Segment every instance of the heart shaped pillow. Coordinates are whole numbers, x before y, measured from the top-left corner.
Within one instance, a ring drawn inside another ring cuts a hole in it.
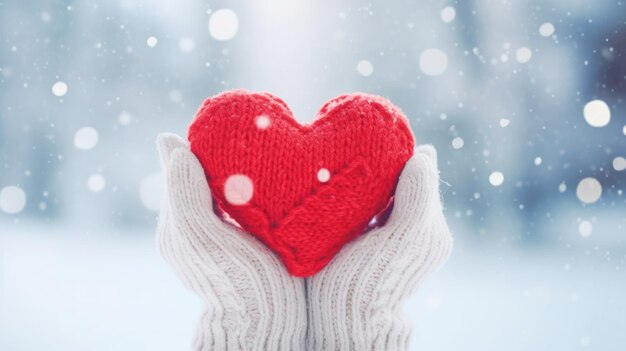
[[[205,101],[190,127],[188,136],[192,152],[196,155],[203,167],[216,203],[245,230],[258,238],[279,255],[292,275],[304,277],[312,275],[322,269],[346,243],[362,233],[372,219],[388,206],[404,164],[413,155],[414,141],[407,118],[388,101],[380,97],[362,94],[353,94],[340,96],[326,103],[319,111],[315,121],[309,125],[299,125],[283,100],[266,93],[251,93],[241,89],[220,94]]]

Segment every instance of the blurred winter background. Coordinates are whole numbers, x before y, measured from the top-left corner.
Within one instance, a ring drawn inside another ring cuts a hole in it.
[[[183,287],[158,255],[153,238],[162,188],[155,148],[155,135],[166,130],[183,135],[202,99],[232,87],[268,91],[286,99],[301,122],[309,122],[323,102],[344,92],[361,91],[386,96],[406,112],[419,143],[433,143],[438,150],[446,212],[457,243],[451,260],[415,294],[405,309],[415,325],[411,346],[415,350],[624,350],[626,339],[626,3],[622,0],[472,1],[321,1],[317,0],[221,1],[34,1],[0,0],[0,350],[189,350],[202,303]]]

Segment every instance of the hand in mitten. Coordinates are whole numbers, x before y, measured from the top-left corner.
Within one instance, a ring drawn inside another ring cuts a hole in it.
[[[452,247],[452,239],[442,211],[439,190],[439,180],[435,149],[429,145],[417,147],[414,155],[405,165],[396,189],[393,209],[386,224],[367,233],[345,246],[329,265],[317,274],[307,279],[307,302],[309,310],[308,321],[307,350],[407,350],[410,327],[401,314],[402,303],[410,293],[423,279],[446,259]]]
[[[248,234],[224,222],[213,213],[211,194],[203,169],[184,139],[172,134],[161,134],[157,140],[163,170],[166,180],[166,194],[159,218],[158,241],[163,256],[179,275],[185,285],[201,297],[205,304],[205,310],[198,326],[195,350],[299,350],[304,348],[307,317],[304,280],[290,276],[282,263],[267,247]]]

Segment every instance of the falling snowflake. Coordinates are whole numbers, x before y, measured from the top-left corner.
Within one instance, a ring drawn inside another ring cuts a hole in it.
[[[425,74],[429,76],[437,76],[443,74],[447,70],[448,64],[448,58],[446,54],[442,51],[433,47],[422,52],[420,56],[419,63],[420,70]]]
[[[330,177],[330,172],[329,170],[325,168],[322,168],[318,171],[317,176],[318,180],[323,183],[325,183],[329,181]]]
[[[146,41],[147,45],[151,48],[153,48],[157,45],[158,41],[159,40],[156,37],[152,36],[149,37],[148,37]]]
[[[595,127],[604,127],[610,122],[611,114],[609,106],[605,102],[601,100],[594,100],[589,102],[584,106],[583,113],[585,120],[590,126]]]
[[[602,187],[599,181],[592,177],[588,177],[581,180],[578,185],[576,190],[576,194],[579,200],[584,203],[589,204],[594,203],[599,200],[602,194]]]
[[[364,60],[362,60],[357,63],[357,67],[356,68],[358,73],[363,76],[367,77],[372,75],[374,69],[373,66],[370,61]]]
[[[0,192],[0,209],[5,212],[9,214],[16,214],[22,211],[26,204],[26,194],[20,187],[16,186],[8,186],[1,189]]]
[[[234,38],[238,31],[239,23],[237,14],[233,10],[229,9],[221,9],[214,12],[210,17],[208,26],[210,35],[216,40],[221,41],[226,41]]]
[[[489,183],[493,186],[497,187],[503,184],[504,180],[504,174],[498,171],[493,171],[489,176]]]
[[[224,185],[224,195],[227,202],[233,205],[244,205],[248,203],[251,199],[254,192],[254,188],[252,180],[248,176],[241,174],[236,174],[228,177]]]
[[[66,83],[62,81],[57,81],[59,82],[54,83],[52,87],[52,92],[55,96],[60,97],[66,95],[68,91],[68,87]]]
[[[76,148],[83,150],[87,150],[91,149],[97,145],[99,138],[97,130],[91,127],[83,127],[76,132],[74,136],[74,144]]]

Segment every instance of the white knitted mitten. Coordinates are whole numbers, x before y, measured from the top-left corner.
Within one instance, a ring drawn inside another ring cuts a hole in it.
[[[195,350],[302,350],[305,346],[307,317],[304,280],[290,276],[279,259],[263,244],[251,236],[224,222],[213,212],[211,195],[203,169],[184,139],[172,134],[161,134],[157,141],[166,182],[166,194],[159,219],[158,241],[163,256],[179,275],[184,283],[204,300],[206,308],[198,327],[195,345]]]
[[[435,149],[429,144],[416,148],[414,156],[407,162],[400,177],[395,194],[394,206],[386,224],[367,233],[345,246],[329,265],[317,274],[307,279],[308,328],[307,349],[312,350],[407,350],[410,326],[401,314],[402,302],[421,281],[447,258],[452,246],[452,239],[443,214],[439,191],[439,179]]]

